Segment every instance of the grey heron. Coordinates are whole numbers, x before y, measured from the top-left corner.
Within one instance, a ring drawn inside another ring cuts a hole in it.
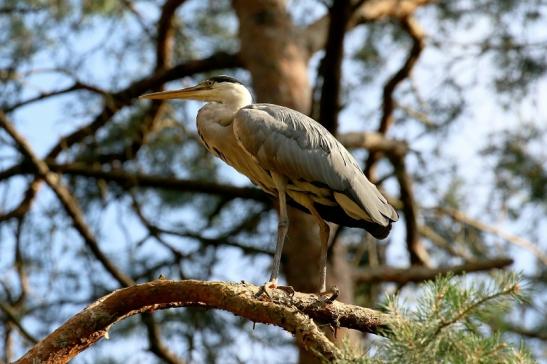
[[[216,76],[184,89],[151,93],[140,97],[148,99],[187,99],[208,102],[199,111],[197,117],[197,130],[203,144],[210,152],[246,176],[256,185],[279,200],[279,215],[276,247],[270,279],[266,286],[270,288],[276,287],[283,246],[288,229],[287,203],[301,206],[316,219],[319,226],[321,243],[320,256],[320,282],[321,292],[326,292],[326,276],[327,252],[330,230],[325,220],[346,226],[363,228],[377,238],[382,239],[388,236],[392,223],[398,220],[397,213],[375,186],[365,176],[353,156],[323,126],[304,114],[282,106],[263,103],[254,103],[250,92],[240,81],[228,76]]]

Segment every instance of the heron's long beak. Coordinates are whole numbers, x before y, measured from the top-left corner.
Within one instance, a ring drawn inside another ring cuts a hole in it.
[[[202,85],[197,85],[190,87],[186,88],[177,90],[164,91],[146,94],[139,97],[141,98],[158,100],[175,99],[185,99],[205,101],[210,101],[212,94],[212,90]]]

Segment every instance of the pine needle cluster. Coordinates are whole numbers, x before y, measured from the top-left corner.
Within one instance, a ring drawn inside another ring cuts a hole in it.
[[[469,277],[458,278],[451,276],[445,276],[424,284],[413,308],[395,295],[388,298],[385,308],[392,318],[388,331],[384,333],[385,339],[381,339],[367,355],[356,358],[350,355],[340,363],[374,364],[379,363],[463,363],[499,364],[534,363],[533,358],[524,347],[516,347],[504,341],[500,333],[493,330],[485,323],[489,318],[507,314],[515,303],[524,300],[518,275],[511,273],[500,273],[485,279],[470,281]]]

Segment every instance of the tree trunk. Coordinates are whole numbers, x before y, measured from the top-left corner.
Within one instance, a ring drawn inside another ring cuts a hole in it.
[[[241,55],[245,66],[251,73],[258,102],[268,102],[286,106],[304,113],[309,114],[311,102],[311,90],[308,74],[309,55],[299,36],[299,29],[295,27],[286,9],[286,2],[282,0],[253,1],[249,0],[234,0],[233,5],[239,19],[239,36],[241,44]],[[319,292],[319,265],[320,245],[318,227],[310,215],[289,207],[289,232],[284,251],[283,269],[288,282],[298,291],[307,292]],[[351,303],[353,299],[353,294],[350,271],[344,256],[338,257],[331,256],[329,261],[337,263],[329,265],[330,270],[328,280],[329,284],[335,284],[342,289],[341,300]],[[301,349],[300,356],[300,363],[316,362]],[[342,332],[337,332],[336,341],[340,342],[344,336]],[[345,249],[340,248],[334,249],[333,255]]]

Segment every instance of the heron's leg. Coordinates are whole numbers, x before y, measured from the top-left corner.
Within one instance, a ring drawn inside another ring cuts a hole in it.
[[[301,197],[297,200],[301,203],[306,207],[315,218],[319,224],[321,245],[320,252],[320,293],[326,292],[326,283],[327,261],[327,253],[330,234],[330,229],[329,225],[325,222],[316,209],[312,200],[307,196],[299,196]]]
[[[321,242],[320,255],[320,293],[326,292],[326,285],[327,263],[327,255],[328,245],[330,233],[330,228],[328,224],[324,221],[314,208],[313,209],[312,215],[315,216],[318,222],[320,230],[320,238]]]
[[[279,200],[279,214],[277,238],[276,249],[274,257],[271,275],[269,283],[270,285],[277,286],[277,282],[282,252],[288,229],[288,219],[286,199],[286,188],[287,182],[285,177],[272,172],[272,176],[278,192]]]

